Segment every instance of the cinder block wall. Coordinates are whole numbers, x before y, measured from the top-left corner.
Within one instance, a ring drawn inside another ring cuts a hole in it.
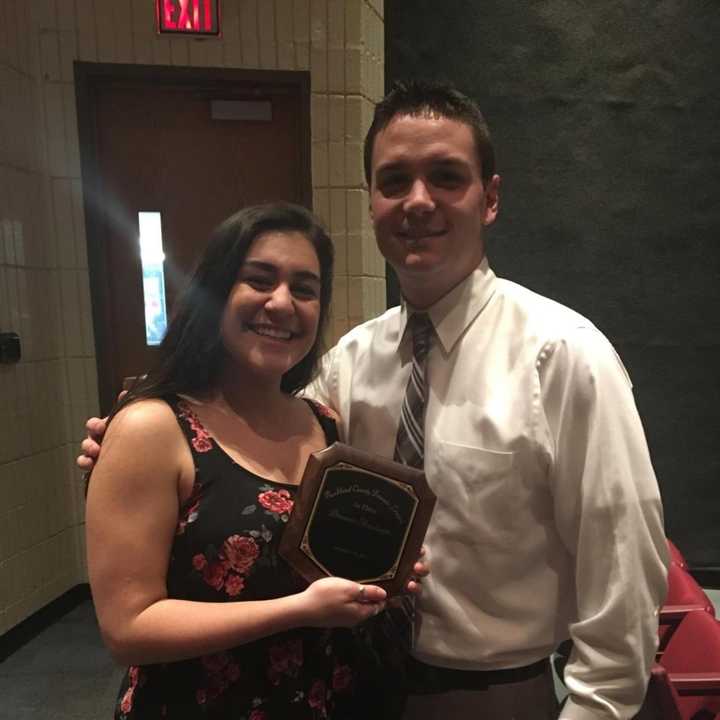
[[[384,265],[374,245],[367,215],[367,195],[362,176],[361,141],[375,103],[382,93],[384,75],[383,0],[225,0],[222,4],[222,39],[197,40],[156,36],[153,3],[147,0],[118,3],[114,0],[3,0],[0,6],[0,330],[20,333],[24,356],[18,365],[0,365],[0,634],[5,632],[71,587],[86,580],[82,484],[73,464],[86,416],[99,412],[72,61],[293,70],[311,71],[312,182],[314,207],[331,229],[338,255],[331,341],[352,326],[385,308]]]

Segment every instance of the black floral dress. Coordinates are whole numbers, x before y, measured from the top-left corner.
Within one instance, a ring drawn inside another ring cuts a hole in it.
[[[358,684],[358,643],[352,630],[303,628],[274,635],[225,651],[185,661],[129,667],[122,682],[115,711],[116,720],[170,719],[299,720],[322,718],[352,718],[364,715],[360,701],[368,692]],[[292,509],[296,486],[265,480],[234,462],[210,437],[185,400],[169,399],[170,404],[189,443],[197,471],[191,496],[181,509],[169,565],[167,581],[168,597],[205,602],[225,602],[270,599],[298,592],[307,585],[277,554],[280,535]],[[330,445],[338,437],[335,425],[322,406],[310,403]]]

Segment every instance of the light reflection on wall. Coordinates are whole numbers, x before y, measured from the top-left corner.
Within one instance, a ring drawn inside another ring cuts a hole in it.
[[[146,338],[147,345],[155,346],[160,344],[167,328],[167,319],[163,262],[165,258],[162,245],[161,216],[159,212],[138,212],[139,228],[139,238],[142,268]]]

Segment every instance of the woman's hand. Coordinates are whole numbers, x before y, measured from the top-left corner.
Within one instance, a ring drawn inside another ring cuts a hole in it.
[[[381,612],[385,606],[386,592],[382,588],[372,585],[362,585],[356,582],[336,577],[327,577],[314,582],[299,595],[303,602],[307,625],[314,627],[351,627]]]

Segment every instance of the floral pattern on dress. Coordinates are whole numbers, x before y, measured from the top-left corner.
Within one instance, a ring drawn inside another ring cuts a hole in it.
[[[193,433],[191,440],[191,444],[196,451],[200,453],[205,453],[211,450],[213,447],[211,436],[201,423],[198,417],[190,408],[186,402],[182,402],[178,404],[179,412],[179,416],[187,420]]]
[[[262,492],[258,495],[258,501],[265,509],[271,513],[277,514],[283,522],[287,522],[289,515],[293,508],[294,502],[288,490],[283,489],[279,490],[270,489]]]
[[[325,405],[321,403],[316,401],[311,401],[316,411],[321,415],[335,422],[337,420],[337,416],[330,408]]]
[[[228,688],[239,680],[241,676],[241,668],[229,652],[221,652],[213,654],[206,655],[201,658],[201,662],[206,671],[207,687],[198,688],[195,695],[197,703],[201,705],[218,699]]]
[[[296,677],[303,664],[303,650],[301,640],[297,637],[294,637],[276,642],[270,646],[268,653],[269,664],[268,671],[268,678],[273,685],[278,685],[283,676]]]
[[[224,541],[221,551],[213,558],[210,551],[210,560],[207,554],[198,553],[193,556],[192,563],[194,570],[201,574],[203,581],[218,592],[224,591],[229,597],[235,598],[240,594],[245,586],[245,576],[249,573],[260,554],[260,549],[256,541],[251,537],[236,534],[229,537]]]
[[[164,717],[192,720],[226,720],[231,717],[246,720],[318,720],[331,717],[344,720],[354,715],[358,701],[355,695],[356,648],[348,631],[329,630],[299,627],[223,651],[181,661],[128,668],[115,707],[115,720],[153,720]],[[295,487],[261,478],[234,461],[216,444],[184,401],[171,402],[191,450],[196,468],[196,478],[189,498],[181,506],[167,576],[168,597],[200,602],[230,602],[271,599],[301,591],[307,584],[281,558],[278,551],[281,535],[293,509]],[[326,421],[317,414],[324,429]]]
[[[309,706],[319,713],[319,717],[326,717],[326,686],[323,680],[315,680],[310,689],[308,696],[308,702]]]
[[[118,705],[119,717],[124,718],[133,710],[133,699],[137,687],[142,686],[143,682],[141,682],[142,676],[140,666],[130,666],[127,673],[128,681],[128,686],[120,699]]]
[[[191,491],[191,495],[185,503],[184,508],[181,512],[176,529],[176,535],[182,535],[185,531],[187,524],[197,521],[202,491],[202,485],[196,480]]]
[[[334,668],[332,678],[332,689],[336,692],[341,692],[351,687],[354,676],[352,669],[348,665],[344,664],[342,665],[336,665]]]

